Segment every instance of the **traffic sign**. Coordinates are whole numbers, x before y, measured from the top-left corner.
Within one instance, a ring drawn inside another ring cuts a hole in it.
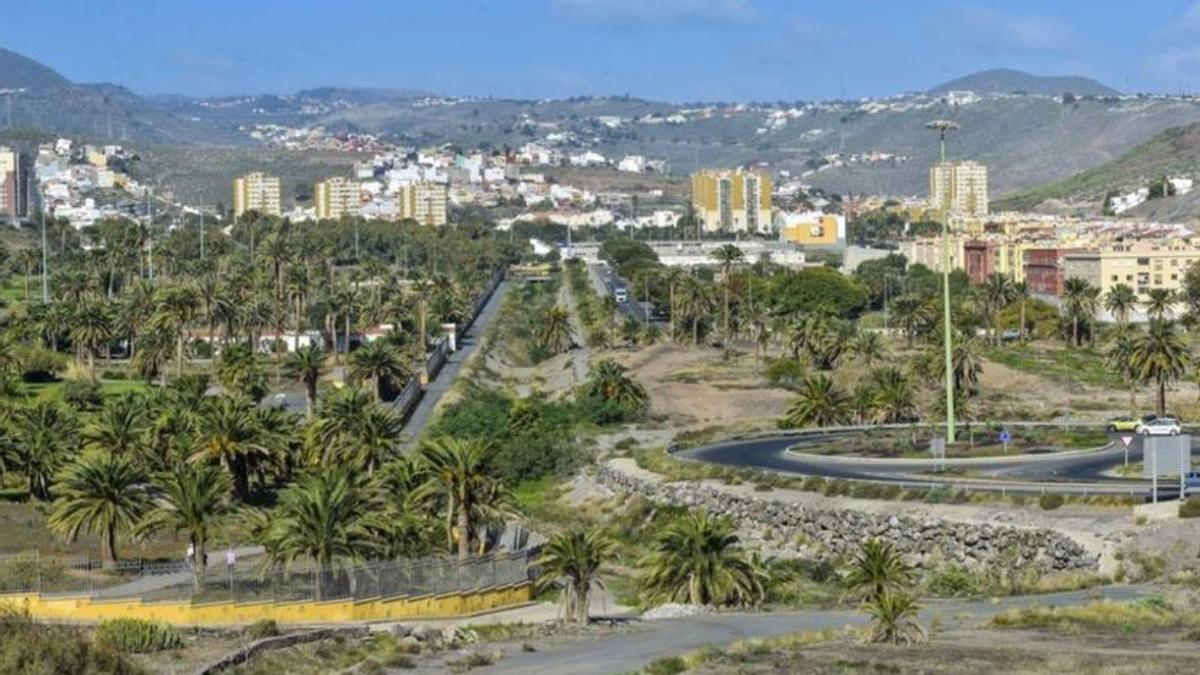
[[[933,437],[930,442],[930,451],[934,457],[934,471],[941,471],[944,467],[944,460],[946,452],[946,439],[943,437]]]
[[[1121,435],[1120,439],[1126,449],[1129,448],[1134,438],[1132,435]]]
[[[1010,432],[1006,429],[1001,429],[999,435],[999,439],[1004,447],[1004,452],[1007,453],[1009,441],[1011,440],[1011,436]]]
[[[1143,440],[1143,477],[1152,479],[1152,501],[1157,502],[1158,480],[1160,476],[1179,476],[1180,486],[1180,500],[1185,496],[1185,475],[1191,470],[1191,439],[1189,435],[1178,435],[1176,436],[1146,436]]]

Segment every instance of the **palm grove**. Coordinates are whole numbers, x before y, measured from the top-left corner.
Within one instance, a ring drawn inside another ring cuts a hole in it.
[[[20,280],[16,301],[8,306],[0,335],[0,463],[6,485],[24,485],[30,498],[50,504],[49,527],[71,540],[84,533],[95,537],[108,564],[118,561],[121,542],[166,532],[185,535],[201,560],[215,533],[233,532],[263,546],[275,562],[305,561],[327,566],[343,561],[452,552],[464,557],[487,547],[487,530],[509,514],[508,493],[489,469],[487,447],[473,439],[431,438],[417,453],[402,455],[403,421],[388,402],[421,367],[442,322],[462,322],[493,276],[514,253],[488,229],[472,227],[431,228],[356,220],[300,224],[251,214],[224,233],[208,222],[202,237],[197,224],[166,230],[124,220],[108,220],[77,234],[60,227],[62,237],[50,237],[48,303],[21,287],[37,287],[41,260],[23,249],[10,258]],[[289,387],[304,391],[304,414],[273,405],[272,392]],[[324,339],[288,352],[282,338],[316,330]],[[376,339],[357,345],[362,328],[389,327]]]

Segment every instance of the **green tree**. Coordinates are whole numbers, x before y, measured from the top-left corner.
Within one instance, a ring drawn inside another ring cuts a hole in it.
[[[428,494],[440,494],[443,499],[446,517],[447,540],[452,545],[457,540],[459,558],[464,560],[470,555],[470,543],[473,532],[472,519],[476,504],[487,490],[492,479],[489,474],[487,462],[492,449],[482,440],[441,437],[425,441],[420,450],[429,478],[422,492]]]
[[[1150,322],[1146,331],[1134,338],[1130,355],[1132,370],[1140,381],[1154,382],[1157,392],[1157,415],[1164,416],[1167,412],[1166,389],[1168,384],[1182,378],[1192,363],[1192,355],[1186,337],[1180,333],[1172,320],[1156,319]]]
[[[543,588],[565,579],[563,595],[566,619],[584,626],[588,621],[591,590],[593,586],[604,588],[600,572],[601,567],[615,555],[616,542],[605,530],[598,528],[578,529],[556,534],[544,545],[536,562],[539,571],[538,585]]]
[[[694,605],[754,604],[763,594],[762,579],[757,575],[734,530],[733,524],[728,518],[711,516],[705,509],[682,514],[665,525],[655,538],[651,551],[640,563],[643,573],[639,581],[640,592],[651,602],[685,602]]]
[[[152,500],[145,489],[146,476],[138,469],[134,458],[103,451],[89,451],[79,457],[65,469],[56,487],[57,496],[47,525],[70,541],[75,541],[82,530],[98,535],[101,540],[101,555],[110,567],[117,562],[117,535],[119,531],[132,528],[152,506]]]
[[[79,432],[76,419],[67,409],[48,401],[38,401],[30,405],[17,408],[12,413],[11,424],[12,443],[6,468],[25,475],[30,495],[41,501],[50,501],[53,478],[62,465],[69,451],[74,451]]]
[[[734,266],[743,260],[744,256],[740,248],[732,244],[725,244],[711,253],[711,257],[720,265],[722,273],[723,299],[723,326],[722,345],[724,358],[728,359],[731,353],[732,343],[732,335],[730,331],[730,315],[731,311],[730,302]]]
[[[101,348],[112,336],[112,322],[108,308],[101,300],[84,301],[76,310],[72,319],[70,334],[72,339],[86,355],[89,376],[94,382],[96,378],[95,365],[95,357]]]
[[[648,405],[648,397],[643,387],[626,374],[626,369],[615,361],[607,358],[599,361],[591,368],[584,386],[584,395],[591,399],[615,405],[630,414],[642,414]]]
[[[1151,288],[1146,293],[1147,298],[1145,302],[1147,317],[1151,320],[1157,320],[1172,319],[1175,305],[1178,299],[1177,295],[1172,289],[1162,288]]]
[[[281,446],[281,441],[276,432],[262,428],[256,415],[254,407],[246,400],[230,396],[219,396],[207,402],[200,414],[192,458],[192,462],[217,462],[228,472],[232,480],[233,494],[238,501],[244,501],[249,495],[249,477],[255,467],[274,459]]]
[[[364,345],[351,354],[349,373],[350,379],[355,382],[369,382],[372,395],[377,402],[383,401],[383,388],[405,380],[412,374],[405,366],[397,349],[384,340],[375,340]]]
[[[863,542],[852,558],[845,579],[846,586],[853,593],[866,602],[874,601],[889,593],[906,590],[915,582],[915,572],[892,543],[874,537]]]
[[[1128,285],[1120,283],[1113,286],[1104,297],[1104,307],[1114,319],[1119,327],[1124,327],[1128,325],[1131,313],[1137,308],[1138,300],[1136,292]]]
[[[569,350],[572,344],[572,332],[569,313],[564,307],[553,306],[543,312],[536,333],[536,341],[538,346],[552,354],[560,354]]]
[[[182,464],[153,481],[156,493],[153,507],[138,526],[137,533],[143,537],[159,531],[168,530],[175,534],[186,532],[195,553],[195,563],[193,567],[194,585],[198,589],[203,586],[207,546],[211,529],[231,513],[232,508],[228,499],[230,488],[228,477],[216,466]]]
[[[283,372],[285,376],[303,384],[306,394],[306,416],[311,420],[315,411],[317,400],[318,385],[321,378],[326,371],[325,361],[326,353],[320,345],[311,344],[300,347],[284,359]]]
[[[917,622],[917,617],[920,607],[916,600],[909,593],[893,592],[884,594],[868,603],[866,609],[872,620],[871,641],[892,644],[911,644],[923,641],[925,637],[924,631]]]
[[[818,374],[807,377],[800,386],[797,397],[789,406],[784,418],[787,425],[793,427],[821,427],[847,423],[849,417],[848,398],[841,388],[837,386],[831,378],[824,374]]]

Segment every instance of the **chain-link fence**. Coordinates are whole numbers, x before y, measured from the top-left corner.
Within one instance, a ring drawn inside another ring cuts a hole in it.
[[[353,564],[340,562],[324,566],[311,561],[286,565],[268,563],[265,558],[240,560],[231,566],[216,563],[197,570],[184,563],[149,563],[130,561],[107,567],[90,559],[43,556],[36,552],[0,556],[0,593],[32,593],[81,595],[109,599],[140,599],[144,601],[239,602],[273,602],[410,597],[466,592],[523,583],[532,579],[532,561],[539,548],[535,545],[522,550],[474,557],[464,561],[446,557]]]

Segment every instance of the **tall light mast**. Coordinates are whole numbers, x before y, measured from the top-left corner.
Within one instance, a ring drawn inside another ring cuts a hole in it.
[[[949,203],[943,198],[940,206],[942,226],[943,307],[946,414],[946,443],[955,443],[954,377],[953,364],[950,289],[949,215]],[[926,128],[937,131],[939,135],[940,165],[945,165],[946,161],[945,141],[947,132],[959,129],[959,125],[952,121],[939,119],[926,123]]]

